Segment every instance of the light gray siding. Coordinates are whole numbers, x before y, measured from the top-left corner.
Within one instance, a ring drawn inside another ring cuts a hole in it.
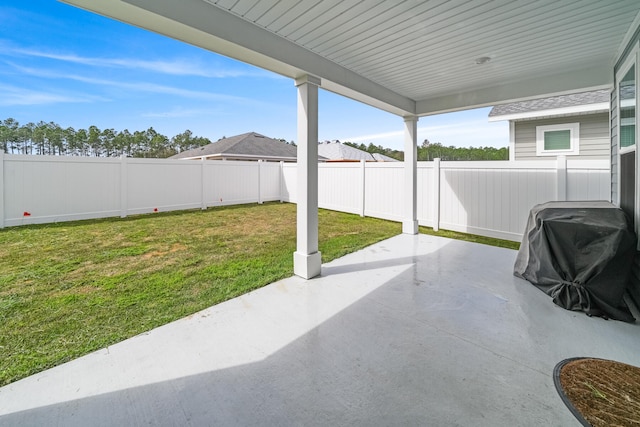
[[[553,118],[534,120],[519,121],[515,122],[515,160],[546,160],[553,159],[553,156],[546,156],[542,157],[536,155],[536,127],[550,125],[570,123],[580,123],[580,127],[579,144],[580,154],[576,156],[570,156],[571,159],[609,159],[610,155],[609,124],[609,112],[576,116],[569,116]]]

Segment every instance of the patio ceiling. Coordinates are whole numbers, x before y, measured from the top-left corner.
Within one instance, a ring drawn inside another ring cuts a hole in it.
[[[128,0],[63,0],[70,3],[293,78],[311,74],[321,78],[321,87],[397,114],[426,115],[548,95],[612,87],[614,61],[640,21],[640,3],[636,0],[516,0],[433,0],[427,1],[349,0]]]

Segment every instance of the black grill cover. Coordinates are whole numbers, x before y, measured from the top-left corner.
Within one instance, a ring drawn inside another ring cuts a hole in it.
[[[628,282],[636,246],[636,236],[624,212],[608,202],[595,201],[591,202],[550,202],[534,206],[531,211],[514,268],[514,274],[530,282],[552,297],[555,304],[570,310],[582,310],[588,314],[630,322],[635,320],[623,299]]]

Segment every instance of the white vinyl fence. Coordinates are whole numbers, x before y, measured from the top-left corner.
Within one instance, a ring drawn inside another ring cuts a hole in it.
[[[281,167],[279,163],[241,161],[195,161],[150,159],[9,155],[0,153],[0,227],[118,216],[122,217],[135,214],[218,206],[280,200],[281,176]]]
[[[73,157],[7,155],[0,153],[0,227],[155,212],[281,200],[295,203],[297,190],[296,164],[288,163],[229,161],[194,161],[120,158],[108,159]],[[562,158],[557,161],[495,162],[418,162],[418,220],[421,225],[520,241],[531,206],[551,200],[610,200],[610,174],[608,161],[575,161]],[[396,221],[403,220],[403,163],[357,163],[325,163],[319,165],[319,207]]]
[[[497,161],[491,162],[418,162],[417,214],[420,225],[519,241],[524,230],[530,209],[537,204],[555,200],[610,200],[611,182],[608,161],[562,160],[518,162]],[[403,221],[402,207],[404,170],[402,163],[328,163],[319,165],[319,207],[397,221]],[[291,202],[296,202],[295,164],[285,164],[283,170],[284,189],[282,199]]]

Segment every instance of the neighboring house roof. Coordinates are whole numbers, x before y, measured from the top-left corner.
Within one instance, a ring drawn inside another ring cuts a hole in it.
[[[373,156],[376,161],[381,162],[397,162],[400,160],[395,159],[385,155],[378,153],[373,153]]]
[[[318,154],[328,159],[328,161],[358,161],[362,160],[369,161],[376,161],[370,153],[358,149],[341,143],[338,141],[325,141],[318,143]]]
[[[205,146],[185,151],[170,157],[172,159],[199,159],[203,158],[210,159],[251,160],[296,161],[297,157],[297,151],[296,147],[254,132],[251,132],[219,140]]]
[[[348,145],[343,144],[338,141],[326,141],[318,143],[318,154],[328,159],[327,162],[345,162],[365,160],[370,162],[375,161],[381,162],[388,161],[397,161],[396,159],[380,154],[372,154]]]
[[[589,113],[604,112],[609,111],[610,103],[610,90],[598,90],[574,94],[557,96],[526,101],[517,102],[500,105],[493,107],[489,114],[489,121],[517,120]]]

